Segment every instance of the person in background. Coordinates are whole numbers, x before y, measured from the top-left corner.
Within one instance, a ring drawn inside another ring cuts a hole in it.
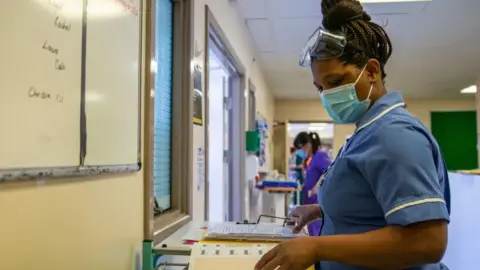
[[[295,203],[299,205],[303,205],[303,197],[302,195],[305,176],[305,166],[304,168],[306,158],[308,157],[308,148],[303,149],[295,146],[295,141],[294,143],[294,147],[296,150],[295,169],[297,182],[298,182],[300,190],[300,194],[298,199],[297,196],[297,191],[295,194]]]
[[[288,160],[289,170],[289,179],[292,180],[296,180],[296,171],[295,171],[297,168],[296,162],[297,156],[297,151],[294,146],[290,147],[290,156]]]
[[[300,185],[303,184],[303,158],[299,156],[299,155],[296,148],[292,146],[291,148],[290,146],[290,155],[288,163],[289,167],[289,179],[296,182]],[[292,204],[294,205],[299,204],[299,199],[297,195],[297,192],[294,192],[292,200]],[[300,180],[302,180],[301,184]]]
[[[318,204],[316,192],[311,192],[316,186],[322,174],[327,170],[331,163],[330,159],[327,152],[321,150],[321,141],[319,135],[313,132],[309,133],[305,132],[301,132],[296,137],[294,141],[295,146],[303,151],[308,152],[309,162],[305,161],[305,179],[302,190],[301,195],[303,198],[303,205]],[[308,224],[308,231],[310,236],[318,236],[320,229],[320,221],[316,220]]]
[[[318,205],[306,205],[298,207],[290,215],[300,221],[294,231],[298,231],[311,221],[322,217],[321,235],[314,237],[302,237],[282,242],[265,254],[256,266],[255,270],[272,270],[276,269],[303,270],[315,264],[317,269],[332,270],[400,269],[405,270],[445,270],[449,268],[440,262],[447,248],[450,213],[449,176],[439,145],[429,130],[415,117],[406,110],[404,100],[400,93],[387,91],[385,66],[392,53],[392,44],[385,29],[373,21],[358,0],[321,0],[322,24],[310,37],[303,51],[299,64],[312,72],[314,85],[329,116],[338,124],[355,124],[355,131],[338,153],[336,159],[319,182]]]

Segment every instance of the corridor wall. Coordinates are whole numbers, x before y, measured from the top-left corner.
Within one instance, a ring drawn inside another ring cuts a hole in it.
[[[318,98],[313,100],[276,100],[275,105],[275,113],[274,117],[275,121],[283,122],[286,121],[309,121],[313,122],[324,121],[331,121]],[[461,111],[476,110],[476,105],[475,100],[468,99],[466,100],[407,100],[405,101],[410,112],[421,120],[427,128],[430,128],[430,111]],[[337,153],[338,149],[343,145],[346,136],[352,134],[355,128],[354,125],[338,125],[336,124],[334,128],[334,153]]]
[[[237,59],[245,69],[245,97],[248,98],[248,79],[250,79],[255,87],[256,107],[258,112],[271,124],[273,123],[274,109],[274,99],[272,94],[266,83],[260,67],[255,59],[255,51],[251,37],[245,24],[239,13],[236,5],[233,1],[223,0],[196,0],[194,10],[194,25],[195,59],[196,63],[202,66],[203,71],[205,67],[204,59],[206,46],[205,41],[206,30],[205,23],[205,8],[207,5],[214,18],[218,23],[228,42],[232,46]],[[194,156],[193,163],[194,173],[192,186],[195,187],[193,191],[193,219],[203,219],[205,215],[205,187],[204,183],[197,188],[198,181],[200,177],[205,178],[205,173],[197,172],[197,162],[196,158],[198,149],[205,147],[205,126],[194,125],[193,135],[194,139],[193,146]],[[268,154],[267,164],[272,164],[272,155]],[[272,153],[272,147],[268,147],[268,151]],[[246,113],[245,119],[248,119],[248,109]],[[202,83],[205,84],[205,75]]]

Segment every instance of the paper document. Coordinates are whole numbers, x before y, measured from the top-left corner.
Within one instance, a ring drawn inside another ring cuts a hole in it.
[[[266,240],[271,239],[271,240],[280,239],[280,240],[294,238],[300,236],[306,236],[303,232],[299,234],[293,234],[291,227],[284,226],[276,224],[236,224],[227,223],[223,224],[217,224],[209,227],[207,232],[205,236],[206,239],[231,239],[242,240],[243,237],[245,240],[266,239]]]

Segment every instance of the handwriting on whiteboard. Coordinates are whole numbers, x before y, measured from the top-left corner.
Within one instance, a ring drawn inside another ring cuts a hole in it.
[[[51,93],[44,91],[40,91],[38,90],[34,87],[30,87],[30,88],[27,93],[29,98],[31,98],[43,100],[49,100],[54,101],[58,103],[63,103],[64,98],[63,96],[58,94],[54,95],[52,95]]]
[[[53,60],[53,69],[57,71],[63,71],[66,69],[66,65],[62,59],[61,60],[60,48],[51,43],[47,38],[43,43],[41,48],[54,56],[52,62]],[[53,94],[47,91],[38,90],[34,85],[28,89],[27,94],[28,98],[40,100],[48,100],[53,101],[57,103],[63,103],[64,99],[63,95],[57,94]],[[53,26],[57,29],[64,32],[69,32],[72,26],[66,19],[57,14],[52,17]],[[48,3],[58,12],[62,9],[64,2],[56,0],[48,0]]]
[[[55,55],[58,55],[59,51],[59,49],[49,44],[48,40],[45,40],[45,41],[42,47],[45,51],[46,50]]]
[[[58,16],[57,16],[54,21],[54,25],[58,28],[60,29],[69,32],[71,28],[71,24],[68,23],[63,19]]]
[[[125,9],[133,14],[133,15],[138,16],[138,10],[135,6],[135,4],[133,0],[114,0],[118,3],[122,5]]]

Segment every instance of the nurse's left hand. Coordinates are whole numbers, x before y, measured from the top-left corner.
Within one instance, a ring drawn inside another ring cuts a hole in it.
[[[315,241],[314,237],[300,237],[295,239],[287,241],[281,243],[264,255],[256,265],[254,270],[305,270],[316,263],[315,257]]]

